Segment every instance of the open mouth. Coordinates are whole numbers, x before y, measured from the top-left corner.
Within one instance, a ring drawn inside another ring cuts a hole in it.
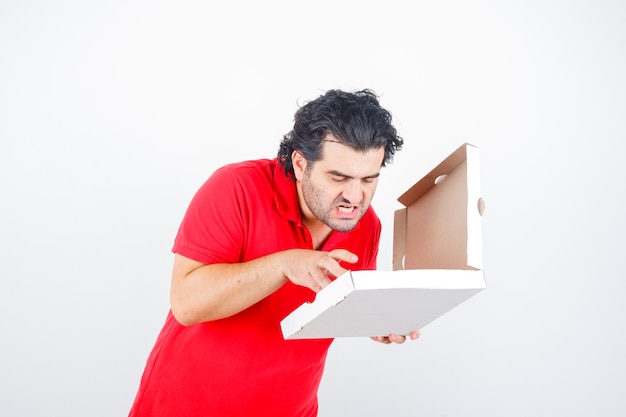
[[[338,207],[338,211],[341,213],[345,214],[349,214],[353,213],[356,209],[356,207],[354,206],[347,206],[341,205],[339,206]]]
[[[337,205],[336,208],[336,214],[339,219],[350,220],[354,220],[358,216],[359,212],[359,207],[354,205]]]

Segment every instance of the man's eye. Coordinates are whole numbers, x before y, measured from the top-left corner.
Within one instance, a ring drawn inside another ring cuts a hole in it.
[[[342,182],[346,181],[346,178],[344,177],[331,177],[332,181],[337,182]]]

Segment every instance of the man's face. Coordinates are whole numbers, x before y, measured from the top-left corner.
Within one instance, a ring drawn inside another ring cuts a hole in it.
[[[377,186],[378,179],[384,156],[384,148],[382,147],[364,152],[354,150],[348,146],[334,141],[333,135],[328,135],[322,145],[322,159],[312,164],[300,156],[295,156],[294,164],[301,207],[305,221],[310,224],[316,220],[337,231],[349,231],[353,229],[368,209]]]

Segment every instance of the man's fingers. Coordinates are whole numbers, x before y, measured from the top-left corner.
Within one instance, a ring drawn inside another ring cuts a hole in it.
[[[318,267],[326,274],[334,277],[338,277],[348,271],[342,267],[335,259],[330,256],[326,256],[320,259]]]
[[[355,254],[343,249],[337,249],[326,253],[328,255],[321,260],[322,264],[321,266],[325,269],[328,274],[335,277],[338,277],[348,271],[342,267],[338,262],[344,261],[350,263],[354,263],[358,261],[358,256]]]
[[[417,340],[420,336],[420,331],[412,331],[408,336],[403,335],[391,334],[387,336],[379,336],[371,337],[372,340],[385,344],[392,344],[390,343],[402,344],[409,338],[412,340]]]
[[[312,276],[313,282],[318,285],[317,286],[316,288],[312,288],[316,293],[328,285],[331,281],[326,274],[322,273],[319,270],[318,273],[314,276]]]
[[[393,343],[401,344],[405,342],[406,340],[406,336],[402,335],[390,334],[388,337],[389,341]]]
[[[358,261],[358,256],[344,249],[338,249],[328,252],[298,249],[296,250],[288,251],[289,256],[285,260],[286,267],[284,273],[285,277],[298,285],[305,286],[317,293],[331,282],[330,277],[339,277],[348,271],[340,265],[340,262],[354,263]]]
[[[328,255],[337,261],[343,261],[349,263],[356,263],[358,260],[358,256],[355,254],[344,249],[336,249],[329,252],[328,251]]]

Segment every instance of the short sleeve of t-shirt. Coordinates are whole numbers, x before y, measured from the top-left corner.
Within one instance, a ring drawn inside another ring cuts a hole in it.
[[[240,261],[244,239],[243,224],[245,192],[241,179],[241,170],[236,168],[231,164],[216,170],[205,183],[201,186],[192,199],[180,226],[174,243],[173,252],[197,261],[208,264],[220,262],[234,263]]]

